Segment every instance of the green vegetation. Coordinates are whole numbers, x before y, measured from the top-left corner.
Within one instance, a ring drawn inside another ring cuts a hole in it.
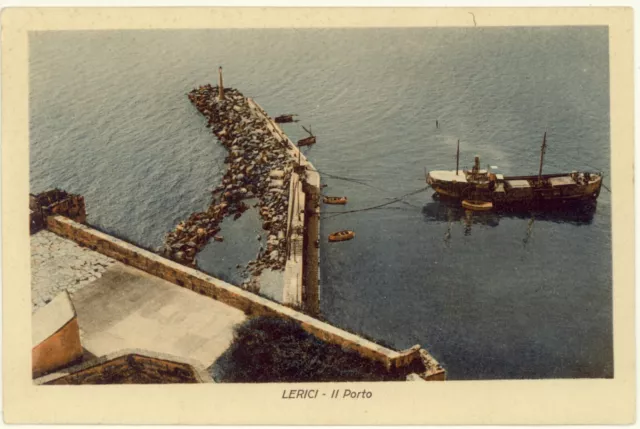
[[[306,382],[402,380],[402,376],[389,374],[381,363],[364,358],[354,351],[344,349],[339,346],[326,343],[305,331],[298,323],[273,316],[260,316],[248,320],[236,328],[234,335],[234,341],[225,354],[209,369],[216,382]]]

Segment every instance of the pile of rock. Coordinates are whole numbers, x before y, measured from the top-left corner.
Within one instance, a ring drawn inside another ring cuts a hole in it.
[[[269,231],[266,246],[261,245],[256,259],[248,264],[248,270],[255,277],[265,269],[284,270],[287,249],[286,240],[289,185],[290,177],[296,162],[287,152],[287,144],[273,136],[267,127],[267,122],[252,111],[243,95],[233,88],[225,88],[223,100],[218,100],[218,86],[204,85],[188,93],[189,99],[208,120],[208,125],[228,151],[225,163],[229,165],[221,184],[214,190],[212,203],[207,211],[193,214],[167,235],[162,254],[186,265],[195,266],[195,255],[213,238],[217,241],[222,241],[223,237],[219,235],[221,222],[227,215],[238,219],[249,207],[244,200],[256,198],[264,230]]]

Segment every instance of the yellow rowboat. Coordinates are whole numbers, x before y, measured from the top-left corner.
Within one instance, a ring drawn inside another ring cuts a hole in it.
[[[345,230],[345,231],[341,231],[330,234],[328,238],[330,243],[331,242],[337,242],[350,240],[354,238],[355,236],[355,231]]]
[[[343,205],[347,203],[347,197],[334,197],[326,196],[324,197],[323,198],[323,202],[326,204],[334,204]]]
[[[493,209],[493,205],[491,201],[468,200],[462,200],[462,207],[468,210],[475,211],[489,211]]]

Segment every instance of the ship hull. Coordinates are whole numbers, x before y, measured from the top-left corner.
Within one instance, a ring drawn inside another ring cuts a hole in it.
[[[463,179],[457,180],[439,180],[430,175],[427,182],[440,197],[463,200],[468,199],[490,201],[497,207],[507,207],[517,205],[532,205],[561,204],[575,202],[593,201],[598,198],[602,184],[601,176],[593,174],[590,180],[580,182],[574,181],[570,174],[542,175],[544,185],[539,184],[537,176],[518,176],[506,177],[498,183],[470,183]]]
[[[533,210],[554,211],[572,210],[576,209],[597,204],[597,198],[589,197],[581,198],[525,198],[496,201],[485,199],[492,202],[493,206],[493,212],[508,212],[527,213]],[[447,204],[454,204],[458,207],[464,199],[457,197],[451,197],[437,192],[433,194],[433,199]]]

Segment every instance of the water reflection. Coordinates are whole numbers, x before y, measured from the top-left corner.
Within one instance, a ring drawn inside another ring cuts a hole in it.
[[[462,208],[459,201],[453,200],[440,199],[426,203],[422,208],[422,213],[426,222],[440,222],[449,224],[445,238],[450,235],[452,222],[463,222],[465,226],[465,235],[469,235],[474,224],[493,227],[498,227],[501,218],[509,218],[529,220],[528,230],[532,229],[534,221],[565,223],[581,226],[592,224],[598,202],[568,203],[552,206],[516,207],[485,212],[473,212]]]
[[[535,218],[532,214],[532,216],[528,223],[526,234],[522,241],[524,246],[526,247],[532,235],[533,228],[535,220]]]

